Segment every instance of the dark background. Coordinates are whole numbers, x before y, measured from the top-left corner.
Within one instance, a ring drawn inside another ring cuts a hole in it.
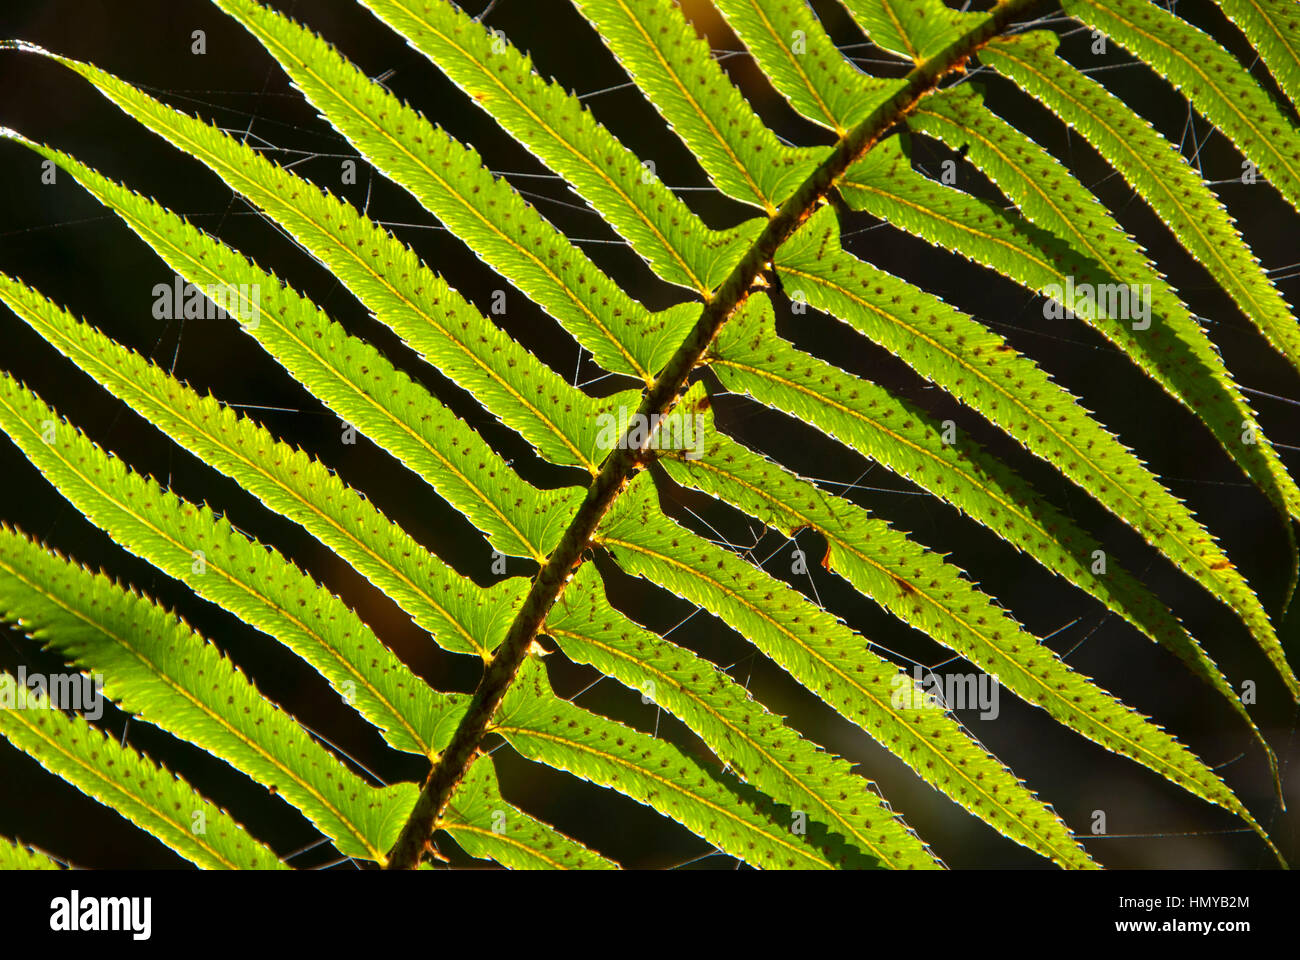
[[[39,158],[19,146],[0,142],[0,266],[194,385],[232,403],[289,409],[248,411],[282,438],[312,451],[431,549],[482,584],[494,580],[484,537],[369,441],[340,444],[340,424],[229,322],[153,320],[151,287],[172,274],[127,227],[61,173],[55,186],[41,185]],[[256,41],[209,3],[192,0],[14,0],[0,9],[0,32],[93,63],[275,151],[270,155],[370,211],[486,313],[494,289],[508,290],[507,330],[567,377],[597,375],[565,332],[484,266],[408,197],[357,162],[357,185],[340,184],[341,159],[355,154],[307,105]],[[886,226],[848,239],[850,252],[929,289],[994,326],[1094,409],[1216,533],[1273,613],[1280,605],[1288,559],[1280,521],[1197,422],[1080,321],[1043,321],[1039,300],[992,273]],[[1294,861],[1299,794],[1291,777],[1290,814],[1277,811],[1261,754],[1232,712],[1154,643],[956,512],[878,466],[852,497],[955,562],[1078,669],[1171,730],[1221,773]],[[328,275],[198,164],[130,120],[69,71],[35,56],[0,52],[0,123],[64,150],[181,213],[281,275],[450,404],[542,487],[577,481],[575,473],[548,466],[442,375],[420,362]],[[997,721],[960,714],[975,735],[1057,809],[1102,863],[1114,867],[1252,867],[1273,863],[1263,846],[1239,821],[1003,695]],[[177,447],[103,391],[7,310],[0,310],[0,362],[97,441],[190,499],[210,502],[242,530],[276,546],[345,599],[419,673],[441,689],[472,690],[476,665],[443,653],[389,601],[295,526]],[[1234,682],[1257,681],[1256,717],[1284,764],[1297,760],[1295,706],[1242,627],[1225,610],[1077,489],[842,324],[816,314],[797,318],[776,298],[781,335],[956,422],[1033,480],[1174,608]],[[7,439],[0,439],[0,517],[88,565],[106,568],[180,613],[250,673],[265,694],[388,782],[422,776],[419,763],[392,751],[294,655],[120,549],[61,498]],[[361,66],[504,173],[636,298],[660,308],[685,296],[654,278],[609,230],[442,75],[358,5],[342,0],[286,0],[275,5],[310,24]],[[1042,867],[1045,862],[970,817],[762,658],[726,626],[700,613],[672,637],[717,662],[812,739],[857,763],[950,866]],[[1278,444],[1300,444],[1297,378],[1093,150],[1003,80],[989,77],[989,102],[1071,166],[1140,240],[1210,330],[1241,385],[1278,397],[1252,396],[1265,430]],[[595,115],[674,187],[705,187],[705,174],[634,88],[609,89],[627,80],[591,30],[563,0],[500,0],[485,21],[533,55],[540,71],[584,95]],[[504,747],[495,754],[505,797],[630,867],[671,867],[708,854],[707,843],[629,799],[523,760]],[[0,742],[0,830],[86,867],[183,865],[167,848]],[[130,723],[126,741],[169,764],[283,855],[318,837],[301,815],[219,761],[142,723]],[[1266,268],[1298,262],[1297,216],[1268,184],[1240,185],[1241,157],[1198,117],[1192,122],[1206,179],[1231,181],[1216,188]],[[809,477],[852,483],[871,465],[856,454],[750,401],[721,399],[720,425]],[[880,647],[931,665],[948,655],[820,569],[821,542],[801,534],[821,600]],[[1189,123],[1186,102],[1143,66],[1122,66],[1096,75],[1178,143]],[[606,679],[576,702],[695,749],[693,738],[678,722]],[[769,124],[796,143],[829,143],[829,135],[796,117],[742,54],[722,61]],[[691,612],[687,603],[602,565],[615,603],[639,621],[663,631]],[[707,534],[687,505],[735,544],[753,543],[752,522],[666,484],[666,509]],[[1208,1],[1181,0],[1176,9],[1252,64],[1249,47]],[[11,629],[0,639],[0,668],[55,672],[60,662]],[[833,3],[813,3],[834,36],[868,69],[890,72]],[[714,227],[738,223],[748,212],[714,192],[689,190],[685,199]],[[1121,49],[1093,57],[1087,32],[1073,31],[1062,50],[1079,67],[1128,63]],[[741,48],[709,6],[686,3],[716,50]],[[791,544],[771,533],[753,550],[776,575],[790,578]],[[583,690],[597,675],[551,658],[552,681],[562,697]],[[945,148],[918,138],[914,158],[936,177]],[[963,161],[958,185],[992,199],[998,195]],[[293,860],[298,867],[328,864],[338,857],[322,846]],[[1093,810],[1105,810],[1110,837],[1088,837]],[[1295,663],[1296,617],[1279,626]],[[109,708],[101,724],[120,736],[126,719]],[[206,31],[207,55],[190,54],[192,30]],[[844,220],[845,234],[875,223],[860,213]],[[690,866],[732,868],[733,859],[713,855]],[[1279,282],[1291,302],[1300,302],[1300,279]],[[611,377],[590,388],[603,394],[629,385]],[[465,862],[445,837],[440,849]]]

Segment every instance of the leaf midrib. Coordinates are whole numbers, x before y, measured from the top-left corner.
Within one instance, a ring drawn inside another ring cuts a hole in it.
[[[445,816],[436,826],[451,833],[462,831],[489,837],[496,842],[503,842],[530,856],[535,857],[548,865],[549,869],[564,870],[571,869],[566,865],[545,854],[536,848],[510,836],[508,832],[501,833],[469,823],[466,819],[450,820]],[[447,810],[462,816],[453,805],[449,805]]]
[[[909,32],[903,25],[895,11],[892,0],[880,0],[881,5],[907,51],[907,55],[912,61],[917,63],[922,62],[918,56],[919,50],[913,42]]]
[[[1300,44],[1293,43],[1277,24],[1273,16],[1272,9],[1256,0],[1242,0],[1251,6],[1259,15],[1261,19],[1275,35],[1279,42],[1291,55],[1300,67]]]

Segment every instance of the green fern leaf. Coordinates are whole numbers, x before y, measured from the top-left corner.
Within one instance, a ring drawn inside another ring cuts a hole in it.
[[[678,7],[668,2],[630,2],[626,0],[576,0],[579,9],[600,31],[607,45],[695,156],[717,187],[731,198],[762,207],[770,216],[811,172],[827,150],[785,147],[757,116],[711,55],[708,42],[697,36]]]
[[[1267,834],[1218,776],[1173,737],[1070,668],[987,596],[961,577],[961,571],[848,500],[823,493],[808,482],[710,429],[703,457],[692,460],[664,459],[665,469],[678,481],[725,501],[790,536],[809,527],[825,535],[829,547],[823,563],[904,622],[923,631],[961,655],[1025,701],[1038,706],[1067,727],[1114,752],[1127,756],[1198,796],[1240,816],[1267,841]],[[1263,744],[1262,737],[1227,681],[1189,636],[1182,654],[1231,701]]]
[[[465,418],[270,272],[173,213],[64,154],[0,127],[0,134],[83,186],[171,268],[167,292],[241,328],[318,401],[420,478],[478,531],[468,549],[526,558],[537,572],[480,587],[415,539],[319,461],[0,271],[0,300],[39,337],[159,431],[352,567],[462,666],[483,671],[471,694],[436,691],[396,656],[350,606],[287,557],[103,450],[7,371],[0,371],[0,428],[48,482],[111,541],[308,662],[394,750],[373,775],[279,709],[210,642],[151,599],[0,523],[0,618],[80,671],[109,673],[109,693],[123,710],[214,756],[287,802],[349,858],[399,870],[452,862],[432,841],[456,843],[460,856],[528,870],[619,866],[502,796],[498,748],[624,795],[740,861],[760,868],[943,868],[943,862],[850,762],[812,741],[713,662],[614,608],[640,609],[613,584],[694,604],[704,631],[728,627],[808,692],[828,720],[846,720],[975,820],[1063,868],[1096,868],[1080,835],[906,672],[838,615],[868,598],[899,621],[889,629],[922,632],[1073,732],[1246,821],[1282,863],[1274,840],[1217,774],[1161,727],[1076,671],[947,558],[865,509],[717,431],[707,393],[718,382],[743,415],[769,405],[892,471],[975,521],[962,534],[998,536],[1168,648],[1231,705],[1265,749],[1281,797],[1279,768],[1245,702],[1173,612],[1010,465],[894,392],[779,338],[767,289],[839,318],[1012,438],[1138,534],[1137,544],[1198,582],[1245,626],[1297,700],[1300,687],[1259,598],[1188,506],[1076,398],[977,319],[847,253],[833,197],[999,272],[1092,324],[1199,420],[1282,514],[1292,590],[1300,571],[1291,518],[1300,519],[1300,491],[1200,323],[1112,212],[1029,135],[991,112],[975,84],[945,82],[972,60],[1004,72],[1093,144],[1272,345],[1300,371],[1300,323],[1213,193],[1143,118],[1055,55],[1055,19],[1013,26],[1034,0],[998,0],[975,11],[932,0],[714,0],[748,50],[712,51],[710,17],[676,0],[572,0],[633,82],[570,95],[497,31],[448,0],[357,0],[440,71],[621,238],[636,276],[687,291],[677,304],[613,272],[489,167],[490,150],[443,131],[448,114],[404,102],[311,29],[255,0],[213,0],[269,53],[336,134],[523,298],[553,317],[603,375],[579,387],[524,346],[514,310],[497,325],[387,228],[364,211],[269,159],[282,147],[229,134],[96,67],[17,40],[0,44],[56,61],[174,148],[204,164],[433,371],[455,383]],[[1300,133],[1291,117],[1299,60],[1275,0],[1220,0],[1278,80],[1278,101],[1206,33],[1142,0],[1063,0],[1178,88],[1300,208]],[[167,771],[77,718],[43,710],[0,710],[0,736],[201,866],[282,866],[278,856]],[[583,106],[591,97],[635,85],[711,182],[699,215]],[[768,572],[768,560],[674,521],[659,500],[681,484],[733,521],[824,545],[831,604]],[[546,670],[563,656],[618,682],[682,721],[653,736],[557,697]],[[933,182],[910,166],[910,145],[925,136],[959,149],[1011,202],[1006,207]],[[1156,293],[1149,328],[1078,304],[1063,288],[1101,280]],[[783,99],[779,136],[747,101],[754,73]],[[819,17],[836,31],[856,23],[894,63],[839,49]],[[0,837],[0,866],[58,862]],[[219,824],[219,842],[185,832],[194,814]],[[752,216],[714,230],[712,214]]]
[[[618,869],[616,864],[506,802],[501,797],[494,767],[490,758],[482,757],[473,763],[439,824],[471,856],[494,860],[510,869]]]
[[[265,428],[193,390],[16,281],[0,273],[0,299],[96,381],[206,463],[233,478],[273,510],[299,523],[395,600],[447,650],[487,657],[504,633],[526,585],[517,577],[485,590],[459,576],[320,463],[295,448],[276,440]]]
[[[233,250],[186,223],[181,217],[105,178],[62,153],[29,142],[10,131],[0,133],[24,143],[72,174],[94,197],[114,211],[180,275],[203,290],[211,288],[260,290],[256,321],[240,326],[316,395],[413,470],[489,535],[494,546],[505,554],[543,560],[555,544],[582,495],[579,489],[538,490],[521,481],[494,450],[429,392],[413,382],[369,344],[347,334],[310,302]]]
[[[1008,770],[976,744],[942,711],[911,705],[924,702],[919,694],[912,700],[913,681],[868,649],[867,642],[795,591],[737,557],[677,527],[659,513],[651,484],[638,479],[608,514],[596,538],[625,571],[659,584],[709,611],[731,626],[811,691],[818,694],[942,792],[1005,835],[1066,867],[1088,866],[1092,862],[1054,812],[1034,797]]]
[[[76,785],[80,790],[117,812],[191,862],[208,869],[284,869],[280,859],[215,804],[199,795],[190,785],[131,748],[123,746],[78,715],[70,716],[48,705],[48,699],[32,693],[24,709],[0,709],[0,734],[52,773]],[[0,686],[18,690],[16,677],[0,673]]]
[[[845,6],[858,24],[877,46],[919,63],[935,55],[958,36],[978,25],[983,19],[981,14],[960,12],[946,7],[941,0],[845,0]]]
[[[1191,24],[1146,0],[1062,0],[1062,10],[1108,35],[1151,65],[1191,101],[1192,105],[1224,133],[1296,209],[1300,211],[1300,130],[1249,74],[1222,46]]]
[[[1199,342],[1195,324],[1173,291],[1147,261],[1140,248],[1111,217],[1104,206],[1055,159],[1032,140],[987,110],[970,84],[927,100],[909,119],[910,125],[955,147],[969,146],[969,157],[1013,200],[1030,220],[1050,230],[1106,267],[1112,275],[1152,289],[1150,312],[1180,332],[1184,341]],[[1300,370],[1300,324],[1224,215],[1221,223],[1206,223],[1203,216],[1182,206],[1190,195],[1208,201],[1209,191],[1184,163],[1167,163],[1161,173],[1182,170],[1165,181],[1160,177],[1142,177],[1144,192],[1175,199],[1156,208],[1191,253],[1202,262],[1276,348]],[[1090,134],[1092,125],[1082,117],[1076,125]],[[1122,105],[1113,102],[1112,111],[1123,116]],[[1218,203],[1205,203],[1207,209],[1221,211]]]
[[[0,836],[0,870],[57,870],[62,869],[59,863],[47,855],[8,838]]]
[[[478,103],[499,124],[569,182],[663,279],[707,295],[723,280],[763,225],[755,219],[726,232],[711,230],[658,179],[657,175],[595,120],[578,99],[538,75],[529,58],[519,52],[499,33],[492,33],[446,0],[409,6],[395,0],[362,0],[363,4],[405,38]]]
[[[845,60],[806,3],[783,0],[716,0],[716,6],[756,59],[769,80],[800,114],[842,136],[903,87],[901,82],[870,78]]]
[[[987,266],[1043,295],[1068,299],[1064,294],[1077,277],[1113,279],[1096,261],[1077,252],[1056,235],[1014,214],[913,172],[898,140],[893,138],[880,145],[839,184],[846,201],[927,240]],[[1201,419],[1227,453],[1277,505],[1293,516],[1300,515],[1300,492],[1207,338],[1175,295],[1165,298],[1163,307],[1183,315],[1172,337],[1132,330],[1130,322],[1098,322],[1095,328],[1128,354],[1144,372]]]
[[[394,810],[405,810],[413,800],[410,784],[381,795],[316,743],[293,719],[267,701],[249,681],[205,639],[151,601],[54,554],[8,528],[0,527],[0,616],[62,654],[86,672],[105,676],[104,693],[122,709],[214,754],[259,783],[275,785],[280,796],[304,813],[335,845],[341,854],[382,862]]]
[[[761,296],[749,299],[746,311],[723,331],[713,346],[712,365],[724,385],[813,424],[825,432],[945,500],[1045,566],[1092,593],[1104,596],[1091,569],[1096,543],[1036,493],[1026,482],[971,441],[946,443],[939,425],[917,408],[880,387],[797,350],[776,335],[770,302]],[[1209,535],[1194,544],[1186,572],[1245,619],[1265,653],[1294,692],[1298,688],[1266,612]],[[796,242],[787,255],[798,255]]]
[[[425,359],[468,390],[555,463],[578,466],[594,473],[598,462],[596,421],[601,405],[589,399],[580,410],[556,398],[566,382],[498,328],[417,259],[412,251],[348,204],[263,158],[259,153],[215,127],[169,107],[110,74],[91,65],[31,48],[79,73],[121,109],[207,165],[226,182],[275,219],[319,259],[332,269],[371,311]]]
[[[1242,31],[1251,42],[1268,67],[1283,92],[1295,106],[1300,107],[1300,8],[1291,0],[1218,0],[1224,12]]]
[[[686,305],[653,314],[631,299],[583,253],[509,187],[484,168],[476,153],[448,136],[373,81],[312,32],[258,4],[244,0],[219,0],[218,5],[236,18],[262,42],[324,116],[378,169],[406,188],[482,258],[570,330],[605,369],[649,382],[688,331],[696,310]]]
[[[0,426],[65,497],[122,545],[211,601],[286,644],[325,676],[350,705],[382,730],[394,749],[429,755],[435,752],[438,732],[449,717],[446,702],[408,669],[349,608],[276,552],[246,538],[211,510],[182,500],[105,453],[26,388],[6,375],[0,378]]]
[[[805,812],[885,867],[905,869],[940,867],[933,854],[862,779],[851,774],[847,762],[828,755],[765,710],[730,676],[703,658],[644,629],[610,606],[597,575],[590,564],[583,566],[547,618],[544,630],[572,661],[588,663],[679,717],[736,774],[777,802]]]
[[[583,779],[620,792],[671,817],[724,852],[757,867],[825,869],[832,865],[812,844],[742,799],[714,774],[670,744],[618,723],[577,708],[553,694],[543,665],[533,656],[526,660],[491,726],[525,757],[567,771]]]
[[[914,369],[993,421],[1100,501],[1189,576],[1200,581],[1223,602],[1267,625],[1267,616],[1245,581],[1229,567],[1211,535],[1126,446],[1093,419],[1078,401],[992,331],[934,297],[841,251],[835,217],[828,210],[820,226],[810,224],[807,233],[784,247],[776,265],[787,289],[797,288],[808,304],[846,321],[911,364]],[[1276,642],[1270,630],[1257,635],[1263,649]]]

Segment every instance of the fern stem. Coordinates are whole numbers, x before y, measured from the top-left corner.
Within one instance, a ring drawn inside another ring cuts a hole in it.
[[[812,215],[842,175],[949,73],[958,67],[1039,0],[999,0],[985,21],[940,52],[917,66],[905,77],[899,90],[839,140],[834,149],[778,210],[734,269],[707,301],[695,326],[645,393],[638,412],[647,418],[668,413],[679,399],[690,375],[721,327],[743,303],[780,246]],[[639,446],[629,444],[631,429],[605,461],[568,528],[538,574],[500,647],[488,662],[468,708],[446,750],[437,759],[389,857],[386,869],[415,869],[451,796],[472,762],[495,713],[528,654],[550,608],[580,564],[601,519],[634,474],[644,466],[649,437],[638,438]]]

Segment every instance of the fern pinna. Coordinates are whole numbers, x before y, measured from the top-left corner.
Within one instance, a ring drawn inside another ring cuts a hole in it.
[[[741,862],[761,868],[943,868],[944,848],[919,834],[867,775],[756,698],[738,674],[622,608],[612,586],[676,598],[725,628],[936,791],[1005,838],[1066,869],[1101,866],[1086,820],[1061,814],[979,740],[921,672],[853,626],[845,611],[864,598],[972,666],[970,680],[1003,689],[1071,731],[1224,811],[1283,864],[1269,821],[1285,772],[1251,709],[1257,681],[1293,705],[1300,688],[1278,632],[1295,585],[1300,491],[1200,316],[1075,168],[984,102],[1007,89],[1070,128],[1120,177],[1283,363],[1300,367],[1300,333],[1293,310],[1202,173],[1156,126],[1057,48],[1078,29],[1133,56],[1186,98],[1294,214],[1300,209],[1300,26],[1287,0],[1220,0],[1221,14],[1263,64],[1250,69],[1206,32],[1149,0],[1011,0],[951,7],[938,0],[714,0],[716,10],[665,0],[572,0],[573,5],[705,173],[733,224],[699,213],[599,121],[582,99],[539,71],[513,38],[446,0],[358,0],[596,212],[671,298],[643,297],[525,199],[531,194],[304,25],[254,0],[213,0],[259,42],[360,161],[399,187],[498,276],[556,321],[596,375],[580,386],[518,340],[379,220],[236,134],[167,104],[127,78],[18,39],[2,46],[72,70],[128,116],[202,164],[316,261],[413,355],[460,389],[486,417],[471,418],[287,282],[189,220],[58,148],[4,127],[0,135],[116,214],[175,275],[155,295],[248,336],[332,413],[414,474],[485,538],[492,579],[438,554],[318,459],[3,272],[0,300],[51,347],[168,438],[306,532],[391,600],[438,648],[477,666],[465,690],[435,690],[357,612],[292,557],[118,458],[11,373],[0,374],[0,427],[52,486],[122,548],[301,657],[395,750],[423,764],[407,782],[384,783],[275,705],[214,641],[151,598],[8,523],[0,529],[0,615],[86,677],[120,710],[212,754],[295,808],[342,857],[398,870],[438,862],[445,837],[465,856],[519,868],[609,868],[617,862],[503,797],[498,748],[628,796]],[[1093,681],[936,548],[890,521],[890,501],[805,476],[736,436],[744,407],[769,407],[910,483],[1181,661],[1273,784],[1249,809],[1220,773],[1164,728]],[[1078,320],[1189,415],[1275,511],[1269,535],[1290,559],[1268,604],[1188,503],[1078,396],[1012,342],[995,316],[976,316],[846,249],[861,223],[886,224],[1023,288],[1047,333]],[[44,766],[201,867],[281,868],[289,861],[176,774],[46,691],[6,674],[0,735]],[[1215,600],[1259,662],[1258,676],[1229,676],[1139,569],[1125,569],[1107,540],[1125,525],[1189,593]],[[815,355],[789,338],[813,310],[843,323],[842,342],[874,343],[988,427],[979,437],[888,382]],[[557,663],[585,665],[678,719],[690,736],[661,736],[573,703],[551,687]],[[712,503],[796,546],[793,576],[729,542],[680,502]],[[763,77],[749,89],[714,55],[700,22],[720,16]],[[0,866],[51,866],[52,857],[17,840],[0,843]],[[547,465],[551,483],[521,469],[498,440],[504,429]],[[759,104],[798,116],[806,146],[776,133]],[[1000,433],[1041,462],[1031,471],[979,438]],[[817,14],[867,39],[854,57]],[[954,150],[936,178],[917,156]],[[809,574],[804,550],[817,544],[826,576]]]

